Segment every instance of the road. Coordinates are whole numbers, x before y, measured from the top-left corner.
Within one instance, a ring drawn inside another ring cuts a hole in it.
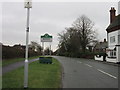
[[[54,58],[58,59],[61,64],[62,64],[63,69],[63,73],[62,77],[63,76],[62,80],[63,88],[118,88],[118,66],[116,66],[104,63],[105,62],[100,62],[92,60],[83,59],[77,58],[71,58],[58,56],[54,56]]]
[[[18,62],[11,64],[7,66],[2,67],[2,74],[4,74],[13,70],[17,69],[19,67],[24,66],[24,61],[19,61],[21,62]],[[38,58],[36,59],[29,60],[29,63],[39,60]]]

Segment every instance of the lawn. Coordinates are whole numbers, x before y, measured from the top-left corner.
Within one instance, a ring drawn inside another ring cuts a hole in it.
[[[53,57],[53,64],[40,64],[39,61],[35,61],[35,62],[29,64],[29,76],[28,87],[31,88],[60,88],[61,86],[61,66],[59,62],[55,59]],[[13,71],[7,73],[3,75],[3,79],[2,84],[3,88],[23,88],[24,75],[23,71],[24,73],[24,68],[22,67],[19,68]]]
[[[24,61],[26,59],[24,58],[14,58],[16,59],[12,59],[2,60],[2,66],[6,66],[10,64],[15,63],[20,61]],[[30,57],[29,60],[32,59],[38,58],[40,56],[33,56],[35,57]]]

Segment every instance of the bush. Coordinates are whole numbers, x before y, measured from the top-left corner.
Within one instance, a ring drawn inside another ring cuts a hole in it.
[[[105,54],[105,52],[97,52],[99,53],[95,53],[95,55],[104,56]]]
[[[3,46],[2,47],[2,59],[6,59],[17,58],[24,58],[25,56],[25,48],[17,47]],[[40,54],[32,50],[29,50],[29,55],[28,53],[29,57],[30,57],[39,55]]]
[[[94,59],[94,55],[97,55],[97,53],[92,52],[88,52],[88,51],[84,53],[82,52],[63,52],[62,54],[62,52],[58,54],[61,56],[71,57],[82,58],[90,59]]]
[[[94,56],[95,54],[91,52],[87,52],[83,53],[79,53],[79,56],[77,57],[81,58],[92,59],[94,59]]]

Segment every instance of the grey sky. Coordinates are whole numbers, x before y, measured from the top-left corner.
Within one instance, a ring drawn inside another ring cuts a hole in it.
[[[55,50],[58,44],[58,33],[63,32],[61,31],[65,30],[65,27],[70,27],[73,22],[80,16],[84,14],[85,15],[91,19],[95,24],[96,29],[97,27],[98,38],[101,42],[105,37],[106,39],[106,27],[108,26],[109,22],[109,11],[112,5],[113,6],[116,8],[116,14],[118,11],[118,3],[116,2],[74,2],[35,2],[31,5],[33,6],[30,13],[30,37],[29,41],[36,41],[40,43],[40,35],[42,35],[46,33],[48,33],[51,35],[53,35],[54,39],[53,37],[52,49]],[[5,44],[9,45],[20,44],[18,43],[26,45],[25,44],[25,35],[26,17],[26,10],[24,7],[24,3],[16,2],[4,2],[6,3],[2,3],[2,25],[3,23],[2,32],[2,43]]]

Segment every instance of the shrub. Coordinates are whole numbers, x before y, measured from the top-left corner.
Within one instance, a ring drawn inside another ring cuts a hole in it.
[[[2,46],[2,59],[6,59],[17,58],[24,58],[25,56],[25,48],[15,47],[6,46]],[[39,55],[40,54],[34,51],[29,49],[29,55],[28,53],[29,57],[30,57]]]

